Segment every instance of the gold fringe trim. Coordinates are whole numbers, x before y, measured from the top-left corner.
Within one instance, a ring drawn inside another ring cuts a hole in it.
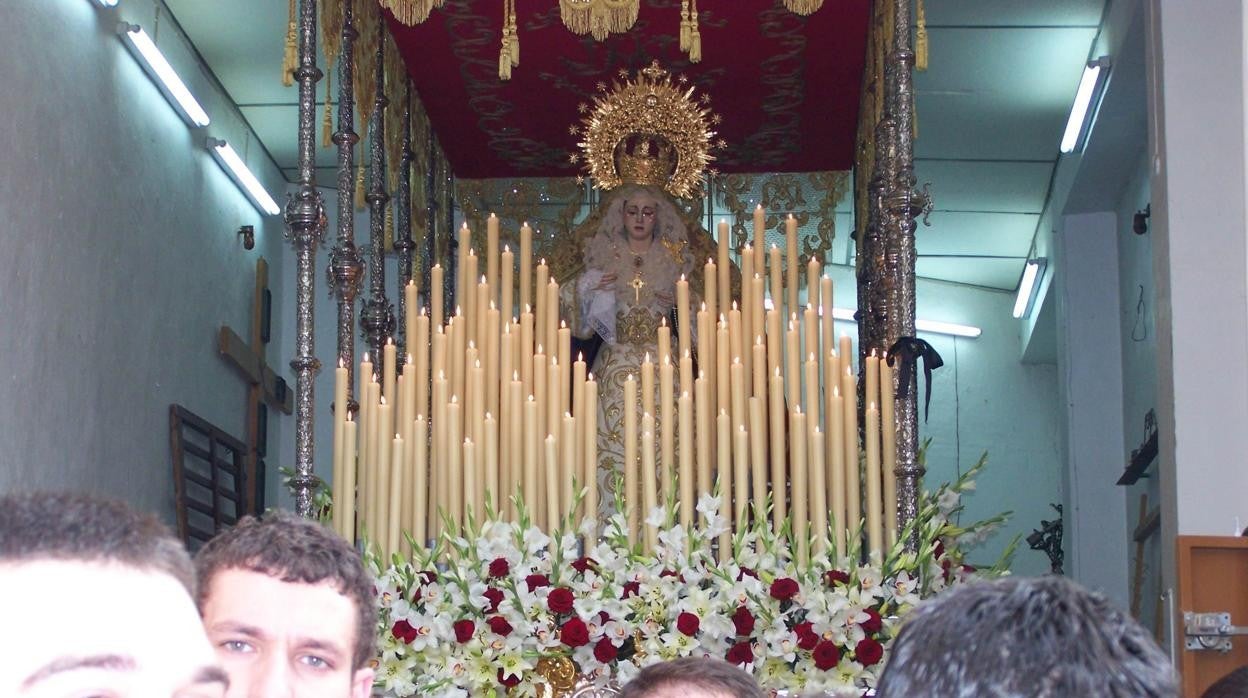
[[[809,16],[821,8],[823,4],[823,0],[784,0],[785,7],[796,14],[804,16]]]
[[[298,49],[296,23],[296,5],[295,0],[289,0],[288,6],[289,14],[282,68],[282,84],[287,87],[293,86],[294,82],[293,72],[296,68],[298,63],[297,48]]]
[[[322,38],[321,47],[325,57],[327,66],[335,64],[341,51],[341,34],[344,17],[345,0],[320,0],[318,16],[321,24]]]
[[[396,20],[407,26],[411,26],[424,22],[430,15],[433,9],[442,7],[445,0],[381,0],[380,5],[390,10]]]
[[[924,0],[917,0],[916,37],[916,60],[915,69],[918,71],[926,71],[928,67],[929,41],[926,24]]]
[[[595,40],[602,41],[611,33],[621,33],[629,30],[637,20],[640,0],[560,0],[560,14],[565,25],[569,30],[578,35],[591,34]]]
[[[503,10],[503,24],[499,62],[499,78],[503,81],[511,80],[512,68],[519,65],[519,43],[514,4],[514,0],[505,0]]]

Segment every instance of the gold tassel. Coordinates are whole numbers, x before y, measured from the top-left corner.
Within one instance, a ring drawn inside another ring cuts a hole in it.
[[[293,72],[297,66],[298,61],[297,52],[296,10],[295,0],[289,0],[289,18],[285,42],[285,48],[282,69],[282,84],[288,88],[294,84]]]
[[[923,0],[917,0],[916,37],[916,71],[926,71],[928,67],[928,52],[929,46],[928,35],[926,24],[924,2]]]
[[[690,47],[691,39],[691,26],[689,18],[689,0],[682,0],[681,16],[679,38],[679,44],[681,52],[688,52]]]
[[[701,40],[698,22],[699,17],[696,0],[692,0],[690,15],[690,32],[689,59],[691,63],[699,63],[702,58],[702,49]]]
[[[357,167],[357,177],[356,177],[354,202],[356,210],[362,210],[365,206],[365,191],[364,187],[365,179],[365,169],[362,163]]]
[[[323,118],[322,147],[329,148],[332,144],[332,130],[331,95],[332,79],[333,71],[327,67],[326,74],[326,89],[325,106]]]
[[[517,26],[514,0],[511,0],[510,5],[509,19],[510,29],[509,35],[511,40],[510,48],[511,60],[513,66],[518,66],[520,58],[519,49],[520,51],[520,45]]]
[[[505,37],[501,43],[499,63],[499,79],[503,81],[510,80],[512,72],[512,64],[509,45]]]

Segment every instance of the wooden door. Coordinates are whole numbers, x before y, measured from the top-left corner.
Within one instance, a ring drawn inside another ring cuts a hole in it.
[[[1248,537],[1178,536],[1178,543],[1179,605],[1175,637],[1179,645],[1183,697],[1199,698],[1206,689],[1223,676],[1242,666],[1248,665],[1248,636],[1233,637],[1231,651],[1225,653],[1214,650],[1187,650],[1183,630],[1183,612],[1205,613],[1230,612],[1232,625],[1248,626]]]

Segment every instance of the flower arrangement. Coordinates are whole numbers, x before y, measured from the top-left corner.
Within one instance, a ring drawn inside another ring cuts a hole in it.
[[[902,618],[920,600],[973,577],[1003,573],[1014,544],[991,569],[977,570],[965,563],[965,551],[1006,518],[1007,513],[963,528],[955,523],[963,494],[972,489],[984,458],[957,480],[922,496],[919,514],[898,539],[918,536],[914,553],[897,544],[883,557],[862,565],[857,544],[802,565],[794,559],[786,531],[773,532],[768,521],[734,534],[730,559],[720,563],[713,543],[725,528],[716,497],[704,496],[697,505],[701,523],[688,529],[671,525],[671,507],[654,509],[646,524],[660,529],[654,554],[644,555],[627,543],[622,515],[607,520],[603,538],[587,548],[581,546],[587,530],[572,531],[571,521],[549,535],[531,526],[520,502],[520,522],[496,521],[489,511],[479,527],[471,520],[430,550],[413,545],[413,558],[384,561],[367,554],[378,588],[380,651],[376,685],[387,696],[542,696],[552,673],[541,662],[572,661],[581,680],[601,685],[625,683],[644,665],[690,655],[719,657],[750,670],[766,689],[859,696],[872,690]]]

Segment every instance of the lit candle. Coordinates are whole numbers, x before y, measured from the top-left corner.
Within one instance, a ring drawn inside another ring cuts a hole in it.
[[[670,361],[671,351],[671,329],[667,323],[667,317],[660,318],[660,325],[657,332],[657,362],[661,365],[666,359]]]
[[[504,245],[500,263],[500,276],[498,284],[500,296],[499,308],[504,318],[514,317],[515,311],[513,300],[514,296],[514,255],[508,246]]]
[[[585,427],[588,421],[587,415],[585,411],[587,366],[582,355],[578,354],[577,359],[572,365],[572,399],[571,406],[578,428],[575,433],[575,442],[574,447],[579,459],[585,452],[585,438],[595,438],[597,432],[588,432]],[[576,477],[584,485],[583,472],[576,472]]]
[[[718,316],[719,301],[718,276],[717,266],[713,260],[708,258],[704,268],[704,289],[703,304],[709,316],[713,318]],[[726,288],[723,292],[726,296],[728,292]],[[703,339],[700,334],[699,340]]]
[[[734,428],[743,428],[748,422],[748,416],[746,410],[746,379],[744,371],[744,367],[739,358],[734,360],[730,368],[731,400],[731,417]]]
[[[499,310],[495,308],[492,300],[486,312],[485,351],[485,411],[496,415],[500,414],[500,371],[503,363],[500,350],[501,336],[500,329],[501,319]],[[501,374],[505,376],[510,374]]]
[[[428,423],[424,415],[418,415],[415,420],[413,430],[413,452],[412,471],[413,477],[411,489],[413,496],[413,507],[410,528],[410,533],[418,545],[424,545],[427,540],[427,525],[429,489],[428,453],[425,447],[428,436]]]
[[[750,282],[752,289],[753,312],[751,318],[749,336],[758,337],[763,335],[766,315],[765,306],[764,279],[762,275],[756,272]],[[762,262],[765,258],[761,251],[757,256],[758,266],[762,268]]]
[[[678,386],[688,386],[693,384],[693,370],[692,357],[686,352],[680,359],[679,365],[678,382]]]
[[[826,480],[824,467],[825,437],[823,432],[815,425],[811,430],[808,457],[810,475],[808,479],[810,499],[811,522],[814,536],[814,550],[819,555],[824,555],[827,551],[827,519]]]
[[[775,311],[785,314],[785,297],[781,280],[783,267],[780,248],[773,244],[769,250],[770,256],[769,279],[769,291]]]
[[[754,515],[757,520],[762,521],[766,514],[766,497],[768,490],[766,479],[767,461],[766,451],[767,451],[765,419],[765,397],[750,397],[749,402],[749,415],[751,487]]]
[[[711,492],[712,485],[711,474],[712,469],[711,440],[711,408],[708,384],[703,371],[694,382],[694,404],[696,415],[696,453],[697,491],[698,495]]]
[[[536,399],[538,411],[538,420],[537,424],[539,438],[543,438],[551,432],[547,427],[547,392],[549,385],[547,378],[548,362],[540,344],[533,356],[531,372],[533,379],[533,383],[530,394]]]
[[[558,331],[560,325],[559,318],[559,285],[553,278],[548,281],[546,289],[547,298],[546,303],[546,323],[545,346],[556,356],[562,359],[562,344]],[[560,365],[565,367],[569,366],[569,362],[561,361]]]
[[[765,334],[766,340],[767,368],[768,375],[778,369],[782,371],[783,363],[783,348],[784,336],[781,331],[781,319],[780,312],[774,308],[766,312],[766,330]]]
[[[343,434],[343,451],[345,455],[343,470],[343,493],[342,498],[334,501],[335,512],[339,513],[342,526],[342,536],[353,545],[356,539],[355,530],[356,496],[356,463],[357,424],[348,412],[344,425]]]
[[[820,282],[820,308],[822,351],[821,357],[835,350],[834,341],[833,294],[833,287],[832,280],[824,274]]]
[[[752,376],[752,353],[750,349],[754,335],[753,330],[753,315],[755,311],[753,293],[753,249],[747,244],[741,251],[741,289],[742,301],[740,305],[742,325],[740,333],[742,340],[745,345],[744,350],[739,353],[745,366],[746,377]],[[753,394],[747,385],[747,397]]]
[[[629,373],[624,384],[624,403],[623,407],[624,427],[624,449],[623,478],[625,490],[623,498],[628,514],[628,539],[631,546],[636,544],[639,530],[639,521],[645,517],[640,514],[638,494],[639,490],[637,456],[637,383],[633,375]]]
[[[796,315],[793,315],[789,321],[785,335],[785,378],[787,391],[786,396],[791,405],[801,404],[802,400],[801,382],[802,370],[799,351],[799,330]]]
[[[484,499],[482,492],[483,484],[477,476],[477,469],[475,465],[478,460],[477,447],[471,437],[466,437],[462,444],[462,455],[464,467],[464,493],[465,503],[464,519],[465,523],[470,516],[481,522],[483,518],[483,511],[481,503]]]
[[[417,297],[417,288],[414,280],[409,280],[404,287],[404,337],[410,344],[410,340],[413,336],[415,321],[418,310]],[[411,348],[407,346],[407,353],[411,353]]]
[[[664,502],[669,500],[675,472],[675,448],[676,418],[673,412],[676,406],[674,402],[673,367],[670,361],[660,366],[660,394],[659,411],[660,443],[660,492]],[[680,434],[688,433],[681,421]],[[682,458],[685,451],[683,445],[688,442],[682,438]]]
[[[791,410],[789,435],[790,471],[792,478],[792,530],[797,553],[796,558],[799,569],[803,569],[808,561],[808,488],[806,415],[802,413],[800,405]]]
[[[717,378],[711,380],[717,396],[716,412],[731,410],[731,394],[730,371],[731,360],[730,353],[731,347],[727,319],[722,313],[716,329],[716,369],[713,375]]]
[[[444,305],[444,271],[440,264],[434,264],[430,271],[430,297],[431,323],[432,327],[439,328],[443,327]]]
[[[559,473],[557,439],[554,434],[549,434],[545,439],[545,462],[544,466],[546,490],[545,494],[547,526],[552,531],[560,526],[559,506],[560,502],[558,477]]]
[[[752,366],[752,384],[751,395],[765,399],[767,392],[766,382],[767,364],[766,349],[762,341],[762,335],[755,336],[755,341],[751,351],[753,355]]]
[[[654,365],[648,352],[644,354],[640,372],[641,376],[641,410],[646,413],[655,414],[655,382]]]
[[[446,408],[447,432],[445,443],[448,457],[447,467],[443,470],[446,474],[447,488],[446,514],[453,524],[457,524],[462,520],[464,499],[465,470],[463,466],[463,451],[461,446],[463,439],[461,408],[457,397],[453,394]]]
[[[547,308],[547,296],[545,291],[549,278],[549,269],[544,259],[541,259],[536,268],[534,315],[535,319],[534,328],[534,342],[546,346],[551,346],[545,336]],[[552,353],[555,348],[551,347]]]
[[[534,328],[535,318],[533,313],[528,310],[526,305],[526,310],[520,315],[519,330],[519,339],[520,345],[519,354],[520,358],[519,363],[520,376],[525,394],[534,394],[534,385],[533,368],[535,364],[534,357]]]
[[[523,309],[532,305],[531,291],[532,287],[532,228],[525,222],[521,224],[520,233],[519,284],[519,308]]]
[[[880,383],[879,358],[873,348],[870,353],[866,358],[865,383],[865,401],[869,404],[879,404],[879,399]]]
[[[803,356],[813,355],[817,358],[819,355],[819,332],[818,323],[817,306],[809,302],[803,312],[803,324],[804,328],[803,347]],[[814,413],[808,411],[808,415],[814,418]]]
[[[436,537],[442,528],[441,512],[448,511],[449,492],[447,447],[445,443],[448,430],[447,402],[448,384],[444,371],[438,371],[433,382],[432,395],[432,431],[430,435],[432,450],[429,463],[432,493],[432,502],[429,508],[427,524],[431,537]]]
[[[696,500],[694,467],[693,462],[693,399],[689,391],[684,390],[678,399],[678,414],[680,434],[679,470],[680,513],[682,525],[688,525],[694,522]],[[664,473],[670,483],[671,477],[670,473]]]
[[[655,423],[653,415],[643,412],[641,423],[641,479],[644,514],[643,520],[648,519],[652,511],[658,506],[656,480],[654,427]],[[645,542],[645,550],[648,554],[654,550],[657,540],[656,527],[646,525],[644,538]]]
[[[591,530],[590,541],[596,540],[599,503],[599,496],[597,478],[597,436],[598,384],[589,373],[584,390],[585,401],[583,426],[580,431],[584,441],[584,456],[582,481],[587,489],[585,504],[586,515],[594,522]]]
[[[771,376],[769,388],[769,409],[770,423],[769,428],[772,446],[770,450],[771,456],[772,523],[774,531],[780,531],[784,520],[787,516],[785,464],[784,459],[785,428],[784,383],[778,367]]]
[[[734,530],[739,530],[748,526],[747,509],[749,502],[749,482],[748,478],[750,457],[748,432],[745,427],[741,426],[734,432],[733,455],[734,513]]]
[[[797,221],[790,212],[785,220],[786,228],[786,251],[787,273],[786,277],[788,310],[793,313],[798,306],[799,260],[797,229]]]
[[[812,427],[818,423],[819,407],[820,400],[819,395],[819,378],[818,363],[815,353],[810,353],[804,367],[804,375],[806,387],[805,412]]]
[[[678,352],[681,357],[692,348],[690,334],[689,319],[690,307],[688,282],[682,273],[676,284],[676,305],[678,329]]]
[[[544,512],[537,506],[539,481],[538,476],[539,469],[538,462],[538,405],[531,394],[523,405],[523,431],[524,453],[522,468],[522,484],[521,499],[532,518],[535,526],[541,529],[546,529]]]
[[[573,515],[573,503],[577,494],[573,488],[574,481],[580,480],[577,466],[576,436],[577,426],[575,418],[569,413],[565,412],[562,421],[562,429],[559,439],[559,444],[561,452],[559,476],[560,484],[560,513],[565,517]]]
[[[371,524],[368,536],[383,554],[387,550],[388,544],[389,498],[391,473],[390,472],[392,452],[388,435],[394,432],[383,432],[384,426],[390,423],[390,414],[392,407],[383,395],[376,409],[376,419],[374,423],[374,451],[377,457],[370,476],[371,502]]]
[[[459,252],[456,258],[456,267],[454,291],[455,291],[454,299],[456,303],[461,303],[465,297],[465,281],[474,277],[466,275],[466,267],[468,256],[467,252],[471,246],[471,235],[467,224],[465,221],[458,231],[457,248]]]
[[[807,264],[807,304],[817,309],[821,302],[819,279],[821,266],[816,256],[812,255]]]
[[[560,321],[557,333],[557,353],[558,363],[561,368],[559,386],[559,404],[561,413],[571,412],[571,376],[569,372],[573,364],[571,344],[571,331],[564,321]]]
[[[498,289],[499,237],[499,222],[497,216],[491,212],[487,220],[486,277],[490,289]]]
[[[761,204],[757,204],[753,212],[754,242],[754,249],[758,250],[761,255],[766,248],[765,243],[766,232],[765,221],[765,212]],[[761,274],[764,263],[764,259],[760,256],[759,263],[759,271]]]
[[[874,403],[869,403],[865,413],[866,426],[865,435],[866,463],[865,494],[867,505],[867,529],[870,555],[877,560],[883,551],[883,539],[881,501],[880,422],[879,410]]]
[[[547,384],[546,419],[547,434],[552,434],[559,438],[562,414],[559,410],[560,404],[558,397],[562,382],[561,378],[563,370],[559,363],[557,358],[551,358],[547,371],[548,386]]]
[[[403,500],[406,487],[403,479],[404,471],[403,463],[405,451],[404,441],[397,433],[392,442],[388,511],[386,547],[388,557],[400,551],[402,542]]]
[[[485,441],[484,468],[484,502],[492,506],[495,512],[501,512],[499,466],[499,440],[498,423],[488,411],[484,418],[484,437]]]
[[[719,514],[728,525],[726,531],[720,535],[718,542],[719,559],[722,563],[731,558],[731,540],[732,502],[733,490],[731,473],[732,467],[732,437],[731,420],[726,411],[720,411],[716,419],[717,449],[717,486],[720,498]]]
[[[509,519],[514,521],[518,516],[512,496],[523,491],[525,447],[524,440],[524,412],[523,387],[517,373],[513,371],[513,377],[508,386],[507,432],[506,449],[507,457],[500,461],[500,480],[502,505]]]
[[[423,307],[416,318],[415,337],[414,343],[409,343],[408,350],[414,354],[413,413],[429,415],[430,357],[430,319]],[[422,449],[425,442],[419,442]]]
[[[895,394],[894,369],[889,365],[887,354],[879,362],[881,396],[880,409],[881,414],[883,501],[884,499],[884,520],[883,525],[888,535],[887,545],[891,547],[896,542],[897,512],[896,483],[897,452],[896,443]]]
[[[383,346],[383,374],[382,393],[392,405],[397,404],[397,395],[395,390],[397,349],[392,338],[388,338]],[[387,432],[392,432],[392,429],[387,429]]]
[[[851,536],[861,524],[861,499],[857,411],[857,387],[851,366],[847,366],[841,377],[842,415],[842,442],[844,454],[846,513],[845,525]]]
[[[729,254],[731,235],[727,221],[721,219],[718,225],[718,234],[717,263],[719,296],[723,300],[718,303],[718,307],[726,307],[731,294],[730,279],[730,263]]]
[[[747,349],[744,344],[743,314],[734,300],[728,314],[729,342],[729,354],[733,362],[740,361],[744,371],[743,375],[748,379],[750,375],[746,366]],[[732,415],[734,427],[742,425],[747,421],[745,415],[737,412],[734,407]],[[744,388],[748,393],[748,385]]]
[[[466,277],[464,286],[465,296],[457,297],[457,301],[462,309],[462,314],[468,320],[465,324],[464,328],[466,340],[479,344],[479,338],[476,323],[471,321],[478,317],[475,312],[478,295],[476,282],[478,267],[478,258],[473,250],[469,249],[465,264]]]

